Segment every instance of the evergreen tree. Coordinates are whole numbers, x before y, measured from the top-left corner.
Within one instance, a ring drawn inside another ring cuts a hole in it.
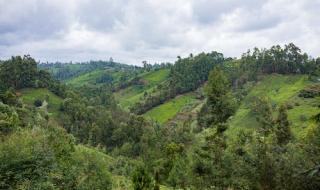
[[[269,100],[265,97],[260,97],[254,102],[252,110],[254,112],[256,119],[261,125],[262,126],[259,130],[266,136],[273,130],[274,121],[273,120],[272,111],[272,107]]]
[[[228,164],[225,159],[225,151],[227,147],[226,139],[222,131],[216,128],[210,130],[209,134],[205,138],[205,142],[195,149],[193,156],[192,172],[193,176],[193,185],[199,189],[203,189],[214,188],[222,189],[227,187],[227,180],[229,177],[230,172],[228,172]]]
[[[290,125],[288,118],[286,105],[281,105],[279,109],[279,112],[277,120],[276,132],[276,136],[278,144],[282,145],[283,144],[287,144],[290,140],[292,137],[292,136],[289,124]]]
[[[207,99],[206,103],[201,110],[199,114],[199,124],[203,127],[210,127],[211,125],[215,125],[226,122],[227,119],[233,114],[235,110],[235,106],[234,99],[231,94],[230,86],[229,82],[227,78],[221,69],[216,67],[211,71],[209,76],[208,83],[205,90],[206,92]]]

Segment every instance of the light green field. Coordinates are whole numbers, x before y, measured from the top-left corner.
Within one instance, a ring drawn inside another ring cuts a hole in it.
[[[96,70],[98,71],[93,71],[79,76],[66,81],[67,84],[75,86],[80,86],[86,84],[95,82],[96,79],[104,73],[106,73],[102,70]]]
[[[91,72],[90,72],[76,77],[66,81],[66,84],[71,85],[75,87],[79,87],[85,85],[99,85],[97,84],[96,84],[96,80],[100,78],[102,75],[107,74],[108,74],[113,77],[114,81],[116,81],[120,78],[121,74],[121,72],[119,71],[112,71],[112,72],[108,70],[96,70]]]
[[[195,101],[196,101],[195,97],[191,94],[190,93],[188,94],[178,96],[175,98],[166,102],[163,104],[156,107],[155,107],[144,114],[144,117],[154,120],[161,124],[163,124],[165,123],[174,117],[178,112],[182,110],[182,108],[193,103]]]
[[[307,127],[310,122],[310,118],[317,113],[318,109],[316,103],[320,101],[320,99],[307,99],[298,97],[299,91],[311,83],[305,75],[269,75],[255,86],[249,93],[243,101],[241,105],[234,116],[230,120],[230,128],[226,132],[227,135],[232,136],[242,129],[245,130],[249,130],[259,125],[254,117],[251,113],[250,106],[253,101],[255,97],[264,96],[268,97],[273,105],[278,106],[285,103],[289,104],[293,106],[293,108],[288,110],[288,117],[290,122],[293,123],[291,127],[295,134],[299,134],[303,129]],[[274,113],[275,118],[278,112],[275,108]]]
[[[20,91],[19,91],[22,95],[23,102],[29,105],[34,105],[34,101],[37,99],[44,101],[48,95],[49,99],[47,100],[48,106],[47,106],[49,114],[51,114],[55,117],[58,115],[59,109],[62,102],[62,99],[47,89],[42,88],[40,89],[34,89],[28,88],[30,89],[24,89]]]
[[[116,99],[119,103],[121,107],[126,109],[127,108],[131,106],[135,103],[139,101],[143,96],[145,91],[149,93],[154,89],[157,84],[161,84],[162,82],[166,80],[166,79],[169,74],[170,69],[161,69],[159,70],[141,74],[140,78],[146,82],[146,84],[142,85],[136,85],[130,86],[115,93],[115,97]]]
[[[168,76],[170,71],[170,69],[158,69],[160,70],[152,71],[144,74],[143,73],[141,77],[148,82],[149,85],[152,85],[160,83],[165,80]]]

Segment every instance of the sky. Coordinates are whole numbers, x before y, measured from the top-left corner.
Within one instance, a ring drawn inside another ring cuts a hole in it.
[[[203,52],[218,51],[229,57],[240,57],[242,53],[254,47],[268,48],[276,44],[282,45],[293,42],[305,52],[314,57],[320,56],[320,0],[203,0],[0,0],[0,59],[6,59],[14,55],[20,55],[29,54],[37,60],[43,62],[67,62],[72,61],[107,60],[111,57],[117,62],[140,65],[145,60],[150,63],[174,62],[177,56],[187,56],[191,53],[195,54]]]

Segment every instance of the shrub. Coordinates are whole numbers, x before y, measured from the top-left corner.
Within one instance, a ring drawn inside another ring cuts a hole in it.
[[[286,106],[288,110],[293,109],[294,106],[290,103],[287,103]]]
[[[304,115],[300,115],[300,120],[303,121],[307,121],[307,117]]]
[[[307,87],[304,89],[300,91],[299,96],[305,98],[313,98],[319,96],[320,96],[320,84],[315,84],[317,85],[312,85]]]
[[[37,98],[34,102],[34,104],[37,108],[38,107],[42,106],[42,101],[38,99]]]

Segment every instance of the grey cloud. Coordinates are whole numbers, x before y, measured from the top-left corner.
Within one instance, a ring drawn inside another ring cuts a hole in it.
[[[219,50],[229,56],[235,57],[253,46],[266,47],[279,43],[294,42],[313,55],[320,55],[320,20],[318,19],[319,1],[309,0],[254,0],[174,0],[47,0],[0,0],[0,59],[16,54],[29,54],[42,61],[62,61],[100,59],[106,59],[111,56],[120,61],[130,63],[140,63],[143,59],[151,62],[174,61],[177,55],[186,55],[203,51]]]
[[[64,9],[62,5],[52,3],[51,1],[46,0],[42,1],[38,0],[31,0],[21,1],[14,0],[10,1],[0,1],[0,37],[0,42],[7,44],[12,44],[27,40],[37,40],[57,35],[66,29],[70,25],[68,13]]]
[[[79,22],[87,26],[89,29],[103,31],[111,31],[117,23],[118,22],[122,22],[123,20],[123,14],[124,14],[123,10],[127,3],[125,0],[119,0],[115,1],[109,0],[100,0],[98,1],[80,1],[77,5],[78,9],[76,9],[75,13],[77,17],[78,22]]]
[[[265,3],[268,1],[258,0],[253,1],[249,0],[245,0],[241,1],[237,0],[200,0],[198,1],[194,1],[193,8],[193,13],[195,17],[196,20],[201,24],[211,24],[217,22],[224,15],[231,13],[237,9],[241,8],[250,11],[248,10],[253,10],[260,7]]]

